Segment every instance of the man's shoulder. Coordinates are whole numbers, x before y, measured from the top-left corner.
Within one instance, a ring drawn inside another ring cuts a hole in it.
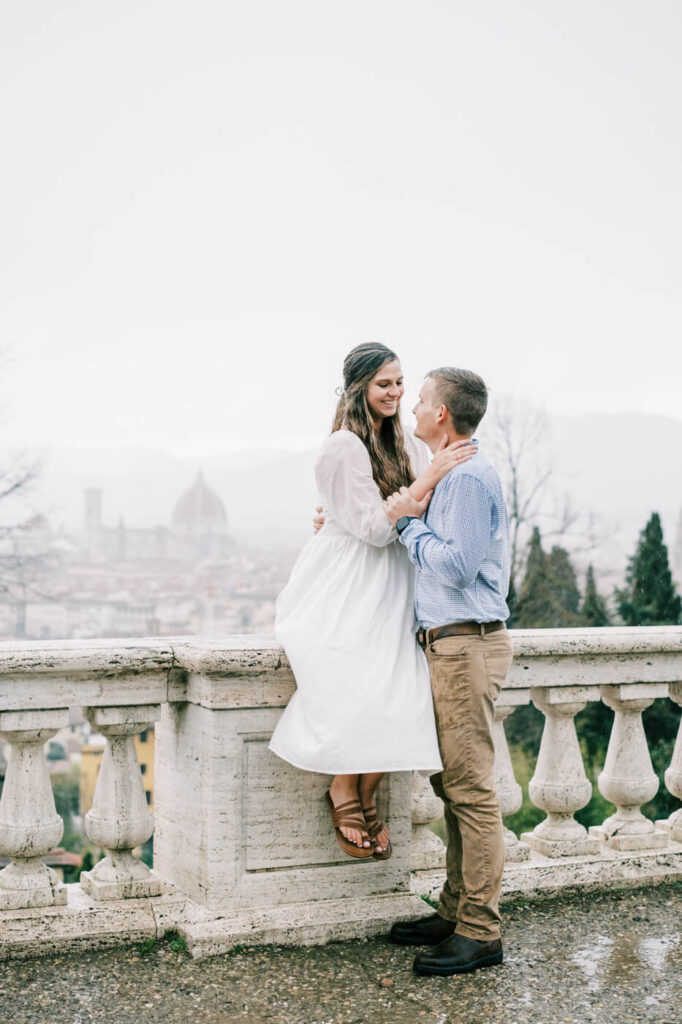
[[[437,489],[442,488],[443,492],[453,491],[468,484],[482,491],[487,491],[495,498],[501,495],[501,482],[495,467],[482,455],[478,453],[469,460],[451,470],[437,485]]]
[[[448,481],[453,482],[458,479],[472,478],[485,482],[488,480],[500,480],[495,467],[478,451],[471,459],[455,467],[445,476],[441,482]]]
[[[483,482],[500,484],[500,477],[494,465],[482,454],[478,453],[468,464],[464,464],[464,470],[470,464],[473,471]]]

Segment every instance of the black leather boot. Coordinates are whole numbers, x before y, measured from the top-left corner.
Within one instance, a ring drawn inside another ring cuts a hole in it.
[[[391,942],[400,945],[408,946],[431,945],[437,944],[454,933],[455,923],[445,920],[439,914],[435,913],[414,921],[400,922],[393,925],[388,937]]]
[[[456,933],[437,945],[418,954],[414,962],[414,970],[420,974],[446,976],[465,973],[481,968],[502,963],[503,957],[501,940],[478,941]]]

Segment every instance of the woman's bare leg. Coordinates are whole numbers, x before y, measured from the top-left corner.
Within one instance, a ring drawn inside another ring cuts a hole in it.
[[[355,775],[335,775],[330,786],[330,795],[333,803],[336,808],[347,801],[359,799],[358,781],[361,776]],[[361,830],[340,826],[340,830],[345,837],[360,848],[368,848],[372,845],[366,838],[363,842],[363,835]]]
[[[375,807],[375,793],[378,786],[385,773],[371,773],[359,775],[358,790],[359,797],[363,809],[367,809]],[[385,850],[390,838],[388,830],[384,827],[376,838],[376,848],[379,853]]]

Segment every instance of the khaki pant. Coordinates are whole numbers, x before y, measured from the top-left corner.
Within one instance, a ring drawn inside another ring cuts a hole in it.
[[[456,932],[483,942],[500,937],[499,895],[504,861],[504,848],[501,817],[494,785],[493,705],[508,672],[512,660],[511,641],[506,628],[483,636],[471,635],[449,637],[434,641],[426,649],[429,666],[443,771],[431,777],[432,787],[444,803],[447,833],[446,882],[441,894],[438,912],[445,919],[456,923]]]

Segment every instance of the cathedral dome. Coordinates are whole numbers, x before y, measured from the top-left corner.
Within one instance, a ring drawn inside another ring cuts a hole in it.
[[[193,485],[180,496],[172,513],[172,525],[175,530],[192,534],[225,534],[227,530],[227,516],[224,504],[216,492],[206,485],[202,471],[199,471]]]

